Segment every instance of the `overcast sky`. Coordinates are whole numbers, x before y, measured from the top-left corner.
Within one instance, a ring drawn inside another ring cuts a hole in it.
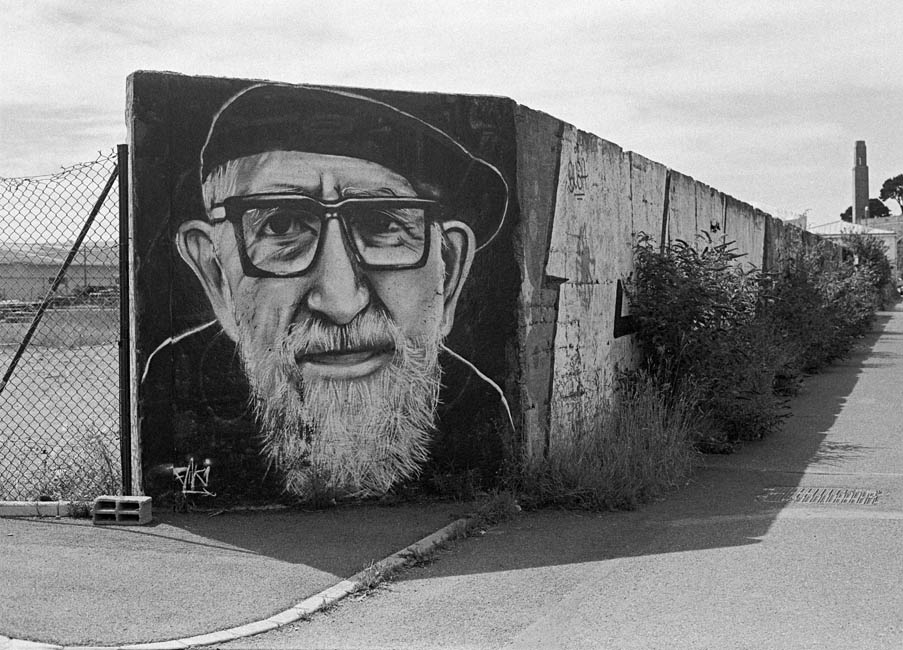
[[[0,0],[3,11],[0,44],[0,177],[48,174],[126,141],[124,118],[126,75],[138,69],[363,87],[502,95],[552,115],[709,184],[744,201],[809,211],[813,223],[833,221],[851,201],[854,140],[867,141],[871,194],[877,196],[882,180],[903,172],[903,40],[898,27],[899,0],[673,1],[537,1],[277,0],[228,1]]]

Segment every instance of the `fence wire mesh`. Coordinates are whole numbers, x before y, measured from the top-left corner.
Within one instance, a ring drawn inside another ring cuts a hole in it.
[[[119,494],[121,487],[119,436],[119,237],[118,194],[115,188],[109,193],[56,291],[47,295],[117,164],[116,152],[102,152],[96,160],[69,167],[49,176],[23,178],[0,178],[0,371],[5,375],[46,296],[47,308],[0,396],[0,500],[90,499],[100,494]]]

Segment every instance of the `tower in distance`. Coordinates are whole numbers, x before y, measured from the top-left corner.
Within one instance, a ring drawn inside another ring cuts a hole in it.
[[[869,198],[869,188],[868,171],[865,141],[860,140],[855,142],[855,148],[853,174],[853,223],[860,223],[864,218],[868,218],[867,210]]]

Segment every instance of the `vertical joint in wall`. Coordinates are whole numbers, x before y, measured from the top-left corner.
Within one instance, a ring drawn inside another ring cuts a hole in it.
[[[727,219],[728,213],[727,208],[728,202],[728,198],[726,194],[721,193],[722,209],[722,218],[721,225],[722,239],[722,243],[726,244],[728,240],[727,230],[728,226]]]
[[[666,246],[668,229],[670,201],[671,169],[666,169],[664,188],[663,210],[660,243],[660,253],[664,253]]]

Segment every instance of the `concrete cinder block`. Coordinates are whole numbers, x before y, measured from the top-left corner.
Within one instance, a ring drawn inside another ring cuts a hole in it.
[[[99,496],[94,500],[93,517],[93,524],[98,525],[143,525],[152,522],[152,499],[148,496]]]

